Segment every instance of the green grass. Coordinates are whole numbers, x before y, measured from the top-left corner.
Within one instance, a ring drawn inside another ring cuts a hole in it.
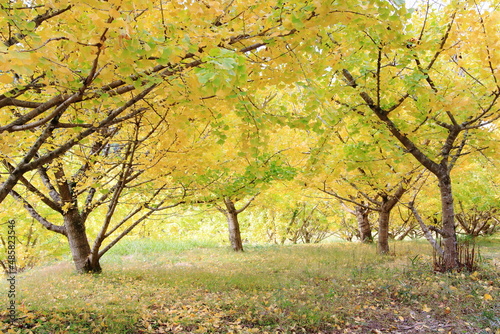
[[[190,242],[171,243],[147,240],[136,240],[123,243],[102,260],[103,273],[99,275],[76,275],[70,262],[62,262],[36,268],[18,276],[17,302],[20,319],[17,323],[0,325],[0,332],[30,333],[286,333],[493,333],[500,330],[500,292],[498,266],[500,247],[498,242],[487,242],[487,255],[480,271],[475,273],[433,274],[430,269],[430,247],[424,242],[399,242],[394,244],[396,256],[376,256],[374,246],[351,243],[285,246],[246,246],[246,253],[232,253],[228,247],[217,247],[213,244]],[[7,290],[4,280],[0,286],[1,291]],[[7,319],[4,311],[1,319]]]

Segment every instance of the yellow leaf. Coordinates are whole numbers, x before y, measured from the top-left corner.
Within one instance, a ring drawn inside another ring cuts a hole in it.
[[[115,8],[111,8],[108,13],[109,13],[110,16],[114,18],[116,18],[120,16],[120,13]]]
[[[3,74],[1,75],[0,76],[0,83],[5,84],[9,84],[13,82],[13,79],[11,75],[7,74]]]
[[[486,301],[490,300],[493,300],[493,297],[489,294],[484,294],[484,300],[488,300]]]
[[[422,309],[424,312],[430,312],[431,311],[431,307],[430,309],[425,303]]]
[[[62,210],[66,212],[67,211],[72,207],[72,203],[67,203],[63,205]]]

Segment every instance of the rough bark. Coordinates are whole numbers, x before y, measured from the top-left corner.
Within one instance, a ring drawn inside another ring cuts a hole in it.
[[[51,223],[41,215],[37,211],[27,200],[14,190],[11,191],[11,195],[18,201],[22,203],[24,207],[31,216],[42,224],[46,229],[66,236],[69,244],[76,270],[80,273],[93,272],[101,272],[101,268],[98,262],[91,263],[91,252],[90,245],[87,238],[85,227],[85,220],[79,212],[76,203],[66,182],[61,181],[58,185],[61,193],[67,204],[69,204],[69,208],[63,209],[60,212],[63,218],[64,226],[56,225]],[[62,171],[60,169],[55,172],[63,177]]]
[[[244,251],[242,243],[241,235],[239,225],[238,218],[236,214],[229,214],[227,217],[228,220],[229,236],[231,244],[233,250],[237,252],[241,252]]]
[[[390,251],[388,242],[389,234],[390,212],[392,208],[386,208],[384,203],[381,208],[382,209],[379,214],[379,220],[378,243],[378,252],[382,254],[386,254]]]
[[[78,209],[78,202],[64,169],[62,165],[56,164],[54,168],[54,175],[56,179],[56,184],[61,198],[64,204],[63,207],[63,217],[65,229],[73,259],[77,272],[81,273],[90,272],[100,272],[101,269],[98,263],[93,266],[90,260],[91,254],[91,248],[86,234],[85,221]]]
[[[378,252],[382,254],[386,254],[390,251],[388,242],[389,236],[389,231],[390,215],[392,210],[399,200],[403,195],[406,190],[401,184],[393,196],[387,197],[383,197],[381,204],[379,208],[379,220],[378,243]]]
[[[232,249],[236,252],[242,252],[244,251],[242,243],[240,228],[238,218],[239,210],[236,210],[234,203],[231,199],[225,198],[224,200],[226,208],[226,212],[225,213],[227,218],[228,224],[229,237]]]
[[[373,238],[372,234],[371,227],[368,217],[369,210],[367,208],[359,206],[356,206],[354,213],[358,221],[358,226],[360,234],[360,240],[365,243],[371,243],[373,242]]]
[[[231,198],[227,197],[223,198],[225,206],[225,209],[217,205],[216,206],[217,209],[226,216],[228,223],[229,238],[233,251],[240,252],[244,251],[242,243],[240,228],[238,219],[238,215],[242,212],[247,209],[259,193],[256,193],[241,209],[236,209],[235,205]]]
[[[101,272],[101,268],[99,262],[91,263],[90,259],[91,255],[91,248],[86,233],[84,221],[76,208],[69,208],[64,216],[64,224],[67,234],[69,244],[73,259],[77,272],[81,273],[94,272]]]
[[[449,173],[447,173],[439,178],[439,184],[442,207],[442,223],[444,254],[443,256],[444,260],[445,271],[450,271],[458,267],[459,267],[457,241],[456,234],[455,217],[453,199],[451,180]]]

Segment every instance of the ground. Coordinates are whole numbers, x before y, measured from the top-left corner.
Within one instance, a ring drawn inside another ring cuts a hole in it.
[[[374,246],[353,243],[283,246],[247,246],[246,252],[237,254],[224,247],[184,249],[142,249],[124,244],[102,261],[103,273],[98,275],[77,275],[69,261],[48,264],[18,275],[17,308],[19,319],[16,323],[7,323],[7,311],[1,313],[4,324],[0,326],[0,333],[255,333],[500,333],[500,294],[499,275],[500,243],[488,242],[483,249],[478,271],[442,274],[432,272],[430,250],[426,242],[400,242],[392,245],[394,255],[377,256]],[[1,289],[6,292],[6,285],[2,281]]]

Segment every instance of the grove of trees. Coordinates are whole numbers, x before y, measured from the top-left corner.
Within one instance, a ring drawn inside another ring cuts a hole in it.
[[[26,229],[33,223],[66,238],[78,272],[101,272],[99,259],[115,244],[144,224],[160,230],[169,223],[167,213],[200,210],[207,216],[226,217],[232,249],[242,252],[244,228],[270,242],[316,242],[335,234],[346,239],[378,240],[378,251],[389,254],[389,239],[408,236],[421,228],[432,241],[436,235],[444,241],[442,247],[432,242],[442,259],[444,272],[461,267],[457,232],[475,236],[496,231],[499,224],[500,196],[499,186],[500,50],[500,1],[406,1],[402,0],[346,1],[302,0],[278,1],[179,1],[95,0],[80,2],[67,0],[39,1],[12,0],[0,5],[0,160],[0,218],[4,220],[19,214]],[[248,216],[243,227],[238,218]]]

